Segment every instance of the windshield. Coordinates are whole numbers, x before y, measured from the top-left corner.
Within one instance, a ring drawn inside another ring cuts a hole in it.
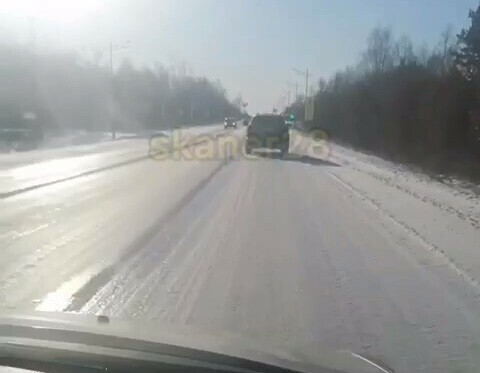
[[[478,0],[383,1],[245,0],[3,0],[0,9],[0,312],[51,312],[56,315],[99,315],[132,323],[131,333],[140,339],[151,333],[160,338],[165,325],[192,327],[215,335],[230,334],[262,341],[262,346],[280,346],[298,358],[307,359],[306,346],[366,356],[396,372],[480,372],[480,4]]]
[[[257,130],[278,130],[284,128],[285,128],[285,123],[284,119],[280,116],[257,116],[252,119],[251,128]]]

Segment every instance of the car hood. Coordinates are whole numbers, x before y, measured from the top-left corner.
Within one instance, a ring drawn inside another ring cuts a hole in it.
[[[348,351],[333,351],[320,346],[311,344],[274,346],[268,339],[262,341],[246,337],[200,329],[188,326],[179,326],[151,321],[136,321],[116,319],[99,316],[44,312],[16,313],[0,313],[0,346],[12,339],[20,338],[46,342],[80,343],[102,347],[111,347],[128,350],[140,349],[143,343],[158,354],[173,353],[166,346],[180,347],[189,351],[199,351],[249,360],[301,372],[343,372],[368,373],[391,372],[366,358]]]

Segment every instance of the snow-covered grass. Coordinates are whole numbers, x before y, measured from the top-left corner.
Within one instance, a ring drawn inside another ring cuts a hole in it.
[[[412,170],[410,167],[388,161],[376,156],[363,153],[343,146],[333,145],[332,150],[332,156],[340,160],[344,164],[358,171],[363,172],[380,181],[387,185],[391,186],[427,203],[429,203],[441,209],[455,214],[460,218],[470,223],[480,229],[480,195],[474,192],[479,187],[471,182],[453,178],[444,178],[440,181],[431,175],[423,173],[418,170]]]
[[[421,242],[425,248],[443,257],[445,262],[480,290],[480,196],[474,192],[476,186],[463,181],[442,182],[433,177],[403,165],[393,163],[376,156],[363,153],[344,146],[331,144],[330,160],[342,166],[333,168],[329,172],[341,184],[352,191],[389,219],[405,230],[415,239]]]

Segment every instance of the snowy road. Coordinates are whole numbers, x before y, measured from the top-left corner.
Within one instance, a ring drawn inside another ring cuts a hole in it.
[[[0,231],[0,303],[14,308],[103,314],[189,324],[270,339],[274,342],[313,342],[370,356],[400,372],[478,372],[480,365],[480,252],[480,231],[475,222],[479,215],[478,199],[363,156],[335,145],[328,161],[308,158],[286,160],[255,157],[251,160],[223,158],[207,161],[142,161],[47,186],[1,200]]]

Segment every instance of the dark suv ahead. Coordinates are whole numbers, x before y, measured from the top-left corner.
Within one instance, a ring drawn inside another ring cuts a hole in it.
[[[263,114],[261,115],[257,115],[252,119],[250,124],[247,129],[245,152],[249,154],[256,148],[262,148],[277,149],[281,151],[281,153],[287,153],[289,149],[290,138],[289,129],[285,122],[284,118],[280,115],[268,114]]]

